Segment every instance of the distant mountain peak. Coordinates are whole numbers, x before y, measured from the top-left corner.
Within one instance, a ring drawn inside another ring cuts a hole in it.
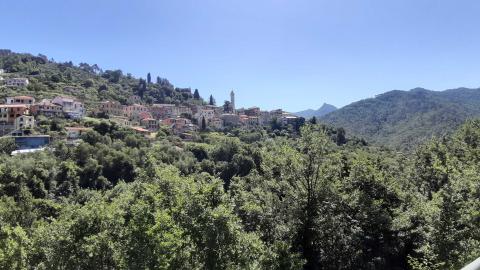
[[[323,104],[318,110],[332,109],[332,111],[337,109],[338,108],[333,105],[327,103],[323,103]]]
[[[312,109],[309,109],[295,113],[294,114],[300,117],[303,117],[307,119],[314,117],[314,116],[318,118],[323,116],[327,114],[336,110],[338,109],[333,105],[327,103],[323,103],[321,107],[320,108],[316,110]]]

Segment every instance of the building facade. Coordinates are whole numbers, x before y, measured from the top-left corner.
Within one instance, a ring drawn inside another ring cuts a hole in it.
[[[35,127],[35,121],[34,116],[25,115],[21,115],[21,116],[16,117],[14,121],[14,126],[15,130],[19,130],[32,129]]]
[[[44,99],[43,100],[37,103],[32,105],[30,108],[32,114],[35,115],[43,115],[49,117],[62,117],[63,113],[62,106],[55,104],[54,104],[50,101],[52,100]]]
[[[25,105],[0,105],[0,122],[8,124],[14,124],[16,118],[29,113],[28,107]]]
[[[26,78],[9,78],[5,80],[5,82],[6,86],[15,87],[23,87],[28,85],[29,84],[29,80]]]
[[[116,101],[104,101],[99,104],[98,110],[108,115],[117,116],[122,116],[124,113],[124,106],[118,102]]]
[[[18,104],[33,105],[35,102],[35,98],[28,96],[16,96],[12,97],[8,97],[4,100],[6,100],[6,104]]]
[[[69,97],[58,96],[58,97],[53,98],[52,103],[62,106],[62,110],[67,118],[78,119],[83,117],[85,113],[85,109],[84,104],[80,102],[73,98]]]

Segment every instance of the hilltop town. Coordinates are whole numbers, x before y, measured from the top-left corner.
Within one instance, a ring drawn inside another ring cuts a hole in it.
[[[247,129],[253,129],[270,127],[298,129],[305,120],[281,109],[270,111],[262,110],[258,107],[244,108],[236,108],[235,91],[230,91],[230,101],[225,101],[223,105],[217,106],[214,99],[211,95],[209,102],[204,102],[196,88],[193,94],[191,88],[175,88],[179,95],[192,98],[181,101],[164,99],[171,102],[158,103],[153,100],[132,93],[121,101],[109,98],[97,101],[85,100],[78,96],[67,94],[78,92],[75,85],[64,84],[60,95],[51,95],[46,99],[44,93],[37,96],[24,94],[39,91],[29,91],[32,87],[30,79],[36,79],[43,74],[37,71],[31,75],[17,76],[19,72],[7,72],[1,68],[0,73],[0,88],[2,93],[14,93],[15,95],[5,97],[0,105],[0,136],[13,137],[18,148],[14,153],[43,149],[54,139],[66,140],[77,145],[83,132],[91,130],[88,126],[83,125],[84,120],[98,119],[111,122],[121,127],[127,128],[148,138],[154,139],[157,132],[161,129],[184,140],[191,140],[198,132],[219,131],[226,131],[234,128]],[[53,138],[38,128],[38,119],[66,119],[67,123],[61,136]],[[147,81],[139,79],[139,84],[146,89],[151,82],[150,73]],[[157,84],[161,83],[162,79],[157,79]],[[88,85],[88,80],[81,85]],[[50,79],[56,80],[51,74]]]

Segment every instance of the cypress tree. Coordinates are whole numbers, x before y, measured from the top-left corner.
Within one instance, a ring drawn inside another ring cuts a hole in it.
[[[204,130],[206,130],[206,122],[205,117],[202,117],[201,129]]]
[[[193,96],[195,100],[196,98],[197,100],[200,99],[200,95],[198,89],[195,89]]]
[[[209,105],[213,105],[212,106],[216,105],[215,99],[214,99],[212,95],[210,95],[209,101]]]

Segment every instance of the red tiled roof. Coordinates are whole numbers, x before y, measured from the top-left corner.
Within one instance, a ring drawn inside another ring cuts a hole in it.
[[[33,97],[27,96],[15,96],[11,97],[7,97],[10,98],[14,98],[17,99],[15,98],[26,99],[35,99]]]
[[[0,108],[15,108],[20,107],[27,108],[27,106],[26,105],[18,104],[2,104],[1,106],[0,104]]]
[[[66,130],[74,130],[83,131],[92,130],[92,128],[82,127],[65,127]]]
[[[141,132],[149,132],[149,130],[139,127],[131,127],[133,130]]]

